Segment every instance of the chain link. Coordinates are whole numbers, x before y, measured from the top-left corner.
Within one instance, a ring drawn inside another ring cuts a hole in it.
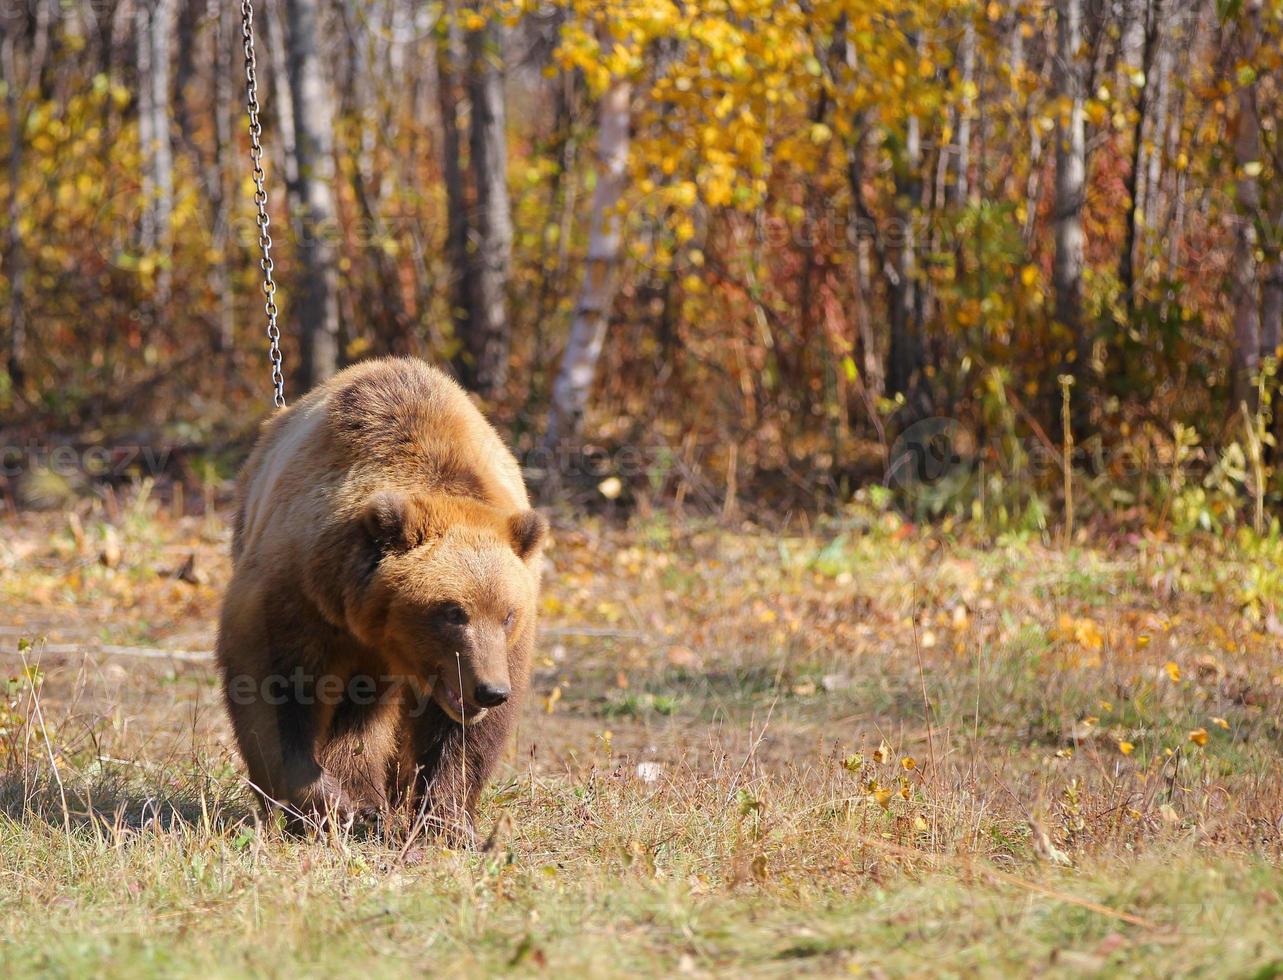
[[[241,0],[243,46],[247,92],[246,106],[248,115],[253,179],[255,187],[254,199],[257,210],[258,242],[261,253],[259,264],[263,274],[262,289],[265,297],[264,308],[266,314],[274,405],[278,408],[286,407],[278,322],[278,308],[275,301],[274,263],[271,256],[272,240],[269,232],[268,199],[262,162],[263,152],[261,141],[262,128],[259,119],[259,106],[253,27],[254,14],[252,0]]]

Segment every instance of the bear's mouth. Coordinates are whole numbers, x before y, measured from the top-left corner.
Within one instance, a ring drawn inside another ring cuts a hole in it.
[[[471,725],[481,720],[487,713],[489,709],[467,703],[453,688],[444,677],[440,677],[433,688],[433,695],[439,706],[455,721],[464,725]]]

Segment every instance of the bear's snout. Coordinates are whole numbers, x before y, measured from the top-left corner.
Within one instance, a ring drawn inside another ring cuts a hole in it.
[[[501,684],[478,683],[474,690],[473,696],[476,703],[484,708],[496,707],[506,702],[512,693],[509,685]]]

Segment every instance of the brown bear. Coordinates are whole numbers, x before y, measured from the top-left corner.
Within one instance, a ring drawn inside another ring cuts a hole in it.
[[[267,811],[283,808],[296,824],[348,823],[358,816],[403,807],[439,828],[469,836],[476,800],[511,732],[529,677],[546,521],[531,509],[519,466],[487,421],[450,377],[416,359],[390,358],[363,362],[340,373],[267,421],[240,478],[232,547],[234,571],[224,601],[217,646],[227,706],[251,783]]]

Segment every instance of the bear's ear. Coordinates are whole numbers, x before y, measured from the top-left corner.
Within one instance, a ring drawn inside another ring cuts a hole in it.
[[[532,509],[512,515],[509,519],[508,524],[513,548],[519,559],[526,560],[545,542],[549,529],[548,521],[540,514]]]
[[[382,552],[404,552],[416,547],[426,539],[428,532],[428,512],[421,502],[392,491],[382,491],[373,495],[368,502],[362,521],[365,532]]]

